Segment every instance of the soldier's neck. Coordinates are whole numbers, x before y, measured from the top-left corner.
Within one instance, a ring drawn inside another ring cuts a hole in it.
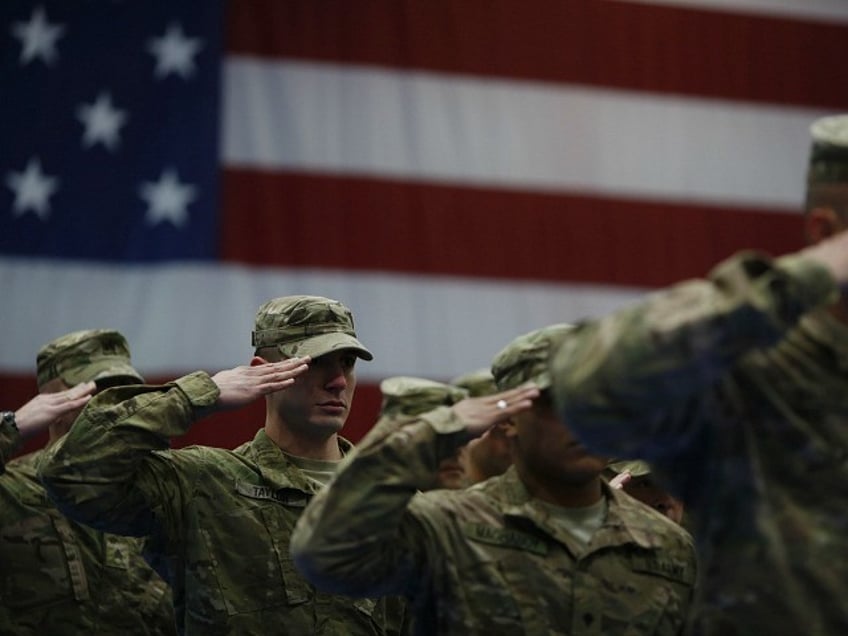
[[[521,479],[531,496],[553,505],[569,508],[587,507],[598,502],[603,496],[600,476],[581,480],[570,481],[558,480],[554,481],[540,478],[532,473],[522,471],[520,466],[516,465]]]
[[[280,448],[288,454],[303,458],[334,461],[343,459],[342,457],[337,434],[321,435],[310,436],[298,434],[282,425],[266,422],[265,429],[266,435]]]

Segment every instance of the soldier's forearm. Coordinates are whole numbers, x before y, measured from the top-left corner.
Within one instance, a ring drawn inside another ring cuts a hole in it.
[[[673,419],[689,399],[718,380],[743,355],[754,349],[772,346],[809,310],[826,305],[837,297],[837,289],[827,271],[820,265],[796,256],[775,261],[752,254],[741,255],[727,261],[715,269],[710,280],[691,281],[652,295],[642,303],[581,327],[568,334],[552,363],[554,397],[561,417],[584,437],[615,439],[630,448],[641,437],[666,433],[658,428],[679,426]],[[625,443],[630,434],[633,444]]]
[[[420,420],[394,431],[376,429],[365,438],[353,457],[338,473],[331,484],[315,497],[299,520],[291,541],[292,554],[299,569],[317,586],[330,592],[350,594],[400,594],[417,579],[413,570],[417,561],[409,546],[417,544],[412,538],[419,526],[408,514],[408,504],[419,490],[433,487],[439,454],[439,437],[446,448],[452,444],[449,438],[462,433],[461,429],[438,433],[431,422]],[[443,408],[434,419],[450,420],[449,409]],[[452,422],[447,428],[457,428]]]

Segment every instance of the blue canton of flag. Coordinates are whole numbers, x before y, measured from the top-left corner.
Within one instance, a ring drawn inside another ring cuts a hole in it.
[[[69,259],[124,261],[152,261],[214,258],[218,251],[219,187],[218,141],[223,19],[223,1],[195,3],[161,2],[24,2],[7,0],[0,4],[1,67],[3,91],[0,113],[0,254]]]

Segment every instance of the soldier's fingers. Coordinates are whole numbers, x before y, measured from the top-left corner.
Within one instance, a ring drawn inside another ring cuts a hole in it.
[[[87,394],[69,400],[62,405],[62,409],[67,412],[69,412],[81,407],[87,403],[91,399],[92,395]]]
[[[526,385],[518,388],[500,392],[489,397],[489,402],[496,408],[506,413],[519,412],[527,408],[529,403],[539,395],[539,389],[534,385]]]
[[[617,475],[608,482],[610,486],[615,489],[621,489],[632,477],[630,473],[625,471]]]
[[[96,384],[93,380],[75,385],[74,387],[66,391],[64,394],[65,399],[69,400],[75,400],[82,396],[90,396],[96,389]]]
[[[264,375],[274,375],[297,369],[299,374],[303,371],[299,368],[307,366],[311,359],[307,356],[302,358],[290,358],[280,361],[249,367],[255,375],[261,376]]]
[[[514,400],[532,399],[539,396],[539,389],[536,385],[531,383],[509,390],[503,392],[499,394],[500,398],[504,399],[508,402]]]

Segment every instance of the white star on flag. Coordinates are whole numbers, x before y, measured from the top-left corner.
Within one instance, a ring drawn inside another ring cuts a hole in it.
[[[128,117],[125,111],[115,108],[111,101],[110,95],[106,92],[101,92],[94,103],[80,105],[77,110],[77,117],[85,126],[83,137],[83,146],[89,148],[99,142],[110,150],[114,150],[120,142],[119,129],[126,121]]]
[[[16,216],[21,216],[31,209],[41,220],[46,220],[50,211],[49,198],[58,188],[58,178],[50,177],[42,173],[39,158],[31,158],[23,172],[11,172],[7,174],[6,181],[7,186],[15,193],[15,199],[13,207]]]
[[[166,220],[171,222],[175,227],[181,227],[188,221],[187,205],[196,198],[196,187],[181,183],[175,171],[167,168],[162,174],[157,182],[144,182],[140,188],[139,194],[149,205],[146,217],[148,224],[155,225]]]
[[[203,45],[202,40],[198,38],[188,38],[182,31],[182,27],[177,23],[172,23],[168,27],[164,36],[149,40],[148,49],[157,59],[155,74],[157,78],[165,77],[172,72],[186,78],[193,74],[195,69],[194,57]]]
[[[51,24],[47,20],[43,7],[39,6],[34,10],[29,22],[17,22],[12,25],[11,34],[21,41],[22,47],[19,61],[22,66],[37,58],[41,58],[49,66],[56,58],[56,40],[63,35],[65,27],[59,24]]]

